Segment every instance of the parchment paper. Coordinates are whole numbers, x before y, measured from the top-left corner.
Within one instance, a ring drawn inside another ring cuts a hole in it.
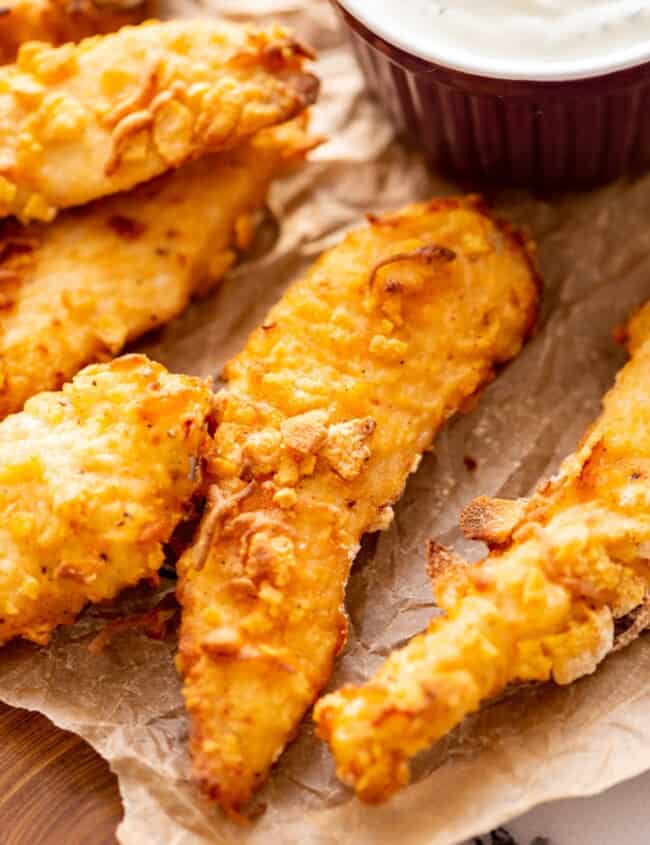
[[[135,591],[114,606],[89,611],[74,627],[57,633],[48,649],[17,643],[0,651],[0,698],[13,705],[35,709],[88,740],[116,771],[126,811],[118,836],[123,845],[203,845],[209,843],[260,845],[448,845],[489,829],[545,800],[594,793],[650,767],[650,641],[643,639],[606,662],[596,674],[567,689],[538,686],[489,706],[415,763],[417,783],[379,810],[363,807],[337,783],[326,748],[314,738],[309,719],[280,762],[260,797],[269,808],[250,828],[237,828],[201,798],[188,782],[187,725],[173,663],[175,636],[158,643],[133,630],[120,636],[100,656],[88,653],[88,642],[107,620],[156,600],[145,591]],[[537,198],[522,192],[506,192],[493,197],[496,207],[530,228],[537,240],[547,293],[538,335],[487,391],[472,414],[455,419],[437,439],[436,447],[410,482],[391,530],[366,542],[349,584],[350,639],[331,686],[367,677],[390,649],[424,626],[431,612],[431,595],[423,564],[423,541],[433,535],[475,558],[482,550],[462,540],[456,528],[460,508],[477,494],[523,496],[573,448],[625,357],[612,341],[612,328],[650,293],[650,177],[579,196]],[[300,0],[222,0],[199,12],[283,19],[320,50],[318,69],[324,84],[313,127],[331,138],[307,167],[274,191],[271,206],[275,222],[265,226],[253,258],[235,270],[227,285],[140,348],[176,370],[210,376],[237,349],[290,279],[369,209],[377,211],[458,188],[429,174],[417,154],[398,144],[380,110],[366,98],[359,75],[327,2]],[[176,14],[197,14],[197,6],[188,0],[175,6]],[[464,463],[468,455],[478,463],[473,472]]]

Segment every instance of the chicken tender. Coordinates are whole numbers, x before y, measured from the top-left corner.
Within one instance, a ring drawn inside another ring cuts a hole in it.
[[[302,71],[307,51],[279,27],[263,30],[206,20],[178,20],[162,23],[153,22],[54,48],[33,41],[21,47],[16,64],[0,68],[0,215],[15,214],[22,220],[50,221],[59,209],[77,205],[130,188],[207,153],[235,148],[254,133],[297,116],[315,99],[315,78]]]
[[[61,391],[42,393],[30,399],[22,413],[9,416],[0,425],[0,643],[19,636],[44,644],[56,625],[71,622],[86,603],[113,598],[118,592],[144,578],[155,579],[163,560],[163,548],[178,523],[191,511],[191,499],[201,482],[201,459],[211,441],[205,427],[214,396],[201,379],[169,374],[165,368],[140,355],[129,355],[107,364],[89,366]]]
[[[126,343],[171,319],[185,307],[193,294],[204,293],[219,281],[254,234],[257,212],[264,203],[271,180],[284,172],[313,145],[300,120],[265,131],[237,150],[202,158],[137,189],[61,215],[51,224],[35,224],[25,227],[7,221],[0,225],[0,417],[20,409],[28,397],[41,390],[56,389],[86,364],[118,355]]]
[[[130,24],[136,24],[152,14],[153,4],[143,0],[118,0],[107,2],[100,0],[10,0],[3,4],[0,14],[0,64],[14,62],[19,48],[25,42],[35,40],[54,45],[60,45],[69,41],[77,41],[98,33],[108,33]]]
[[[576,452],[565,461],[558,475],[541,485],[529,501],[478,500],[467,509],[462,520],[468,535],[487,542],[492,551],[479,565],[468,567],[435,543],[430,550],[437,602],[446,614],[432,621],[427,631],[390,656],[372,680],[362,687],[347,686],[319,701],[314,712],[321,736],[331,744],[340,778],[368,802],[381,802],[408,781],[408,760],[452,729],[467,715],[512,682],[553,680],[560,685],[592,672],[613,646],[614,622],[644,604],[650,582],[650,303],[629,326],[631,359],[604,400],[603,412]]]
[[[346,580],[363,533],[386,528],[392,520],[392,507],[439,427],[493,375],[494,367],[516,355],[535,320],[538,292],[527,251],[507,228],[499,226],[481,211],[479,201],[451,199],[412,206],[398,213],[375,219],[323,256],[302,281],[295,283],[252,337],[243,352],[225,368],[226,388],[218,395],[215,452],[209,464],[209,502],[197,541],[178,561],[182,624],[178,666],[185,679],[184,693],[192,724],[191,747],[195,777],[210,795],[235,814],[262,781],[326,681],[347,634],[343,605]]]

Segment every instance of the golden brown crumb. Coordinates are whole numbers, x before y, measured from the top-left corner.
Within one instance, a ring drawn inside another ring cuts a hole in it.
[[[627,330],[632,358],[605,399],[603,413],[555,478],[540,485],[532,499],[512,502],[482,498],[468,507],[462,521],[469,534],[490,544],[492,553],[475,567],[462,566],[452,555],[434,544],[429,551],[437,601],[445,616],[433,620],[427,631],[393,654],[364,687],[347,686],[321,700],[314,711],[320,735],[329,742],[336,759],[338,775],[367,802],[382,802],[409,779],[408,760],[449,731],[486,699],[499,694],[509,682],[554,680],[563,685],[592,671],[613,648],[614,622],[640,606],[642,610],[620,644],[627,643],[648,624],[647,593],[650,588],[650,389],[650,303],[632,321]]]
[[[295,732],[302,717],[329,677],[334,658],[345,642],[344,591],[350,567],[364,532],[389,527],[393,505],[436,431],[464,400],[492,377],[493,367],[517,354],[534,321],[538,295],[526,252],[470,201],[442,200],[407,208],[355,232],[321,258],[303,280],[292,286],[243,350],[224,370],[228,384],[218,397],[219,419],[210,467],[214,478],[212,498],[198,541],[179,561],[179,596],[183,609],[178,666],[185,679],[185,698],[192,722],[191,748],[196,779],[230,812],[242,807]],[[484,249],[479,260],[475,259],[477,243]]]
[[[492,499],[488,497],[480,497],[473,501],[463,512],[461,519],[461,527],[468,538],[484,542],[490,545],[497,545],[508,540],[515,525],[520,521],[526,506],[526,501],[519,500]]]

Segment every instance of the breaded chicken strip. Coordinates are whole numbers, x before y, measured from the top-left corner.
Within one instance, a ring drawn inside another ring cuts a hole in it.
[[[19,48],[25,42],[35,40],[54,45],[60,45],[69,41],[77,41],[98,33],[108,33],[130,24],[137,24],[153,13],[153,4],[143,0],[75,0],[9,0],[5,0],[0,11],[0,64],[14,62]]]
[[[452,729],[467,715],[512,682],[553,680],[561,685],[592,672],[613,646],[614,622],[644,603],[650,582],[650,303],[630,324],[630,348],[632,358],[605,399],[603,413],[585,437],[577,452],[565,461],[558,475],[541,485],[532,499],[515,501],[480,499],[468,508],[462,520],[468,534],[491,545],[491,554],[476,566],[466,567],[448,551],[432,543],[431,568],[436,580],[436,598],[445,615],[431,621],[428,630],[391,655],[372,680],[363,687],[348,686],[321,700],[314,711],[320,734],[332,746],[341,780],[353,787],[365,802],[382,802],[408,780],[408,759]]]
[[[26,398],[41,390],[57,388],[86,364],[116,356],[128,341],[170,320],[184,308],[193,294],[203,293],[220,280],[255,232],[255,215],[264,202],[272,179],[282,174],[314,144],[299,121],[262,132],[239,149],[203,158],[132,191],[62,214],[52,223],[22,227],[9,221],[0,226],[0,417],[21,408]]]
[[[42,393],[30,399],[23,411],[0,422],[0,643],[19,636],[44,644],[55,626],[71,622],[86,603],[108,599],[144,578],[154,578],[163,561],[163,546],[181,519],[191,510],[191,498],[201,482],[201,459],[210,440],[205,428],[212,401],[211,391],[201,379],[169,374],[164,367],[140,355],[127,355],[108,364],[87,367],[59,392]]]
[[[228,810],[236,812],[260,784],[328,678],[347,634],[343,605],[346,580],[363,533],[388,527],[393,505],[440,425],[493,375],[494,367],[516,355],[535,320],[538,292],[526,250],[508,229],[496,225],[472,199],[435,201],[375,219],[325,255],[287,293],[224,373],[229,385],[218,396],[218,424],[208,507],[197,542],[179,561],[179,596],[183,610],[178,666],[185,678],[185,698],[192,722],[191,748],[196,779]]]
[[[177,20],[163,23],[149,23],[55,48],[32,41],[20,48],[17,63],[0,69],[0,215],[15,214],[23,220],[51,220],[57,209],[77,205],[130,188],[204,154],[233,148],[258,131],[285,121],[301,113],[317,93],[314,78],[302,70],[307,51],[278,26],[267,31],[206,20]]]

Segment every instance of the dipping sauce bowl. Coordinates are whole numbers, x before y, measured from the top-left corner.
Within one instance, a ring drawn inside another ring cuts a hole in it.
[[[650,164],[650,61],[638,57],[613,63],[606,55],[594,55],[593,60],[582,63],[582,71],[539,73],[536,78],[520,78],[520,72],[494,74],[493,67],[480,72],[480,60],[470,70],[437,61],[420,47],[412,49],[402,35],[393,38],[385,20],[375,20],[362,0],[332,0],[349,31],[353,47],[369,87],[386,108],[398,129],[422,147],[432,164],[474,181],[550,188],[584,186],[610,181],[629,171],[642,170]]]

